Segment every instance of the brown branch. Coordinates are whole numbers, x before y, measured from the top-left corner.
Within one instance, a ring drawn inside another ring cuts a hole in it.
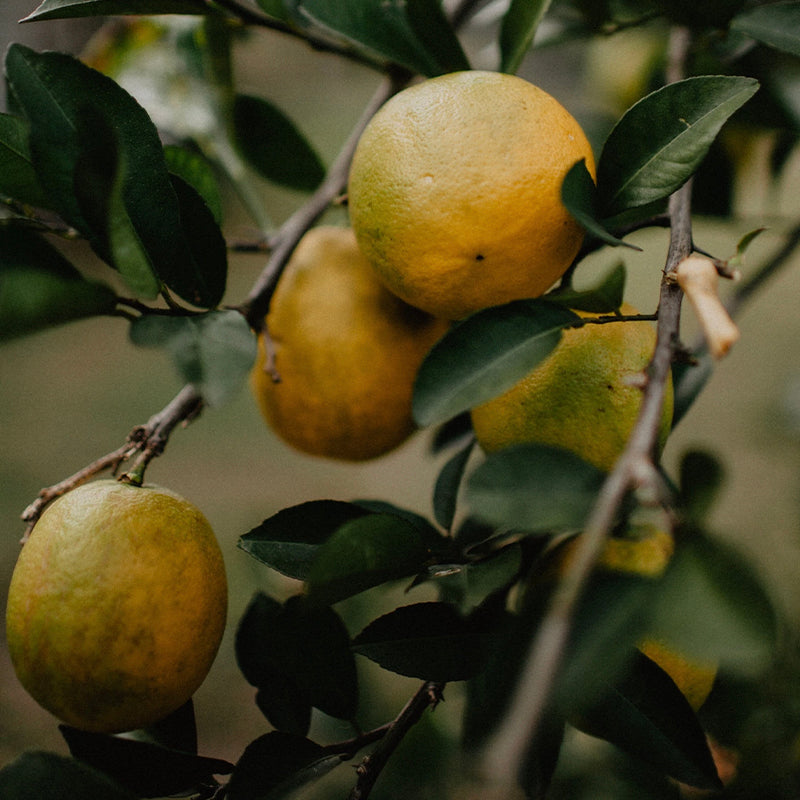
[[[171,433],[179,423],[191,421],[201,410],[202,400],[192,386],[187,386],[162,410],[150,418],[146,424],[134,428],[128,436],[125,444],[113,451],[97,459],[80,470],[56,484],[41,490],[36,498],[20,516],[27,525],[21,541],[24,543],[47,505],[54,500],[105,471],[115,474],[121,465],[139,453],[131,468],[121,479],[133,483],[141,483],[141,477],[147,464],[162,452]]]
[[[626,448],[603,485],[590,512],[572,562],[555,590],[547,612],[532,641],[508,714],[486,748],[482,776],[494,797],[513,796],[526,751],[538,728],[563,658],[576,608],[626,495],[633,488],[643,502],[650,504],[661,502],[666,498],[667,491],[653,461],[662,411],[664,391],[677,347],[682,293],[674,277],[676,267],[692,250],[691,213],[691,181],[670,196],[669,211],[671,223],[670,245],[661,284],[656,345],[648,370],[641,408]],[[673,65],[683,64],[690,38],[683,29],[677,29],[672,38]],[[680,67],[671,69],[670,80],[679,80]]]
[[[389,759],[409,731],[420,719],[426,709],[433,708],[441,701],[444,684],[426,681],[409,701],[394,721],[385,732],[375,750],[361,762],[357,769],[358,777],[356,784],[349,796],[349,800],[366,800]]]

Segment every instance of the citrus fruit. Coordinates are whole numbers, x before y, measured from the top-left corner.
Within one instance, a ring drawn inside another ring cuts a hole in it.
[[[154,486],[137,487],[112,480],[100,480],[74,489],[53,502],[39,519],[21,552],[10,583],[6,619],[9,653],[20,682],[38,703],[66,723],[88,731],[117,732],[148,726],[185,704],[207,675],[220,643],[226,621],[227,587],[222,555],[210,525],[196,507],[174,493]]]
[[[377,457],[400,445],[415,429],[410,405],[415,374],[427,352],[449,325],[404,303],[382,285],[359,251],[351,229],[326,226],[311,229],[300,242],[279,281],[266,321],[266,336],[260,336],[260,354],[252,374],[251,386],[264,416],[273,431],[293,447],[307,454],[356,461]],[[275,377],[266,368],[268,347],[273,358]]]
[[[625,536],[612,536],[606,542],[603,551],[596,568],[606,572],[620,572],[655,578],[661,576],[674,552],[674,540],[671,534],[652,524],[642,524],[633,527]],[[638,643],[638,649],[659,666],[667,673],[694,710],[699,709],[710,693],[717,673],[717,665],[709,661],[701,661],[682,653],[669,643],[651,636],[647,636]],[[574,537],[554,549],[547,560],[551,562],[546,569],[546,574],[564,575],[578,545],[578,537]]]
[[[472,410],[471,415],[476,438],[486,452],[492,452],[520,442],[536,442],[568,449],[602,470],[610,471],[627,443],[642,402],[641,378],[652,356],[656,340],[655,328],[647,321],[615,321],[566,329],[557,348],[529,374],[509,390]],[[665,441],[672,419],[672,386],[670,381],[666,391],[659,435],[660,444]],[[637,310],[624,303],[620,311],[626,315],[635,315]]]
[[[349,174],[348,199],[351,222],[363,252],[389,288],[409,303],[441,318],[458,319],[480,309],[517,299],[537,297],[551,287],[573,261],[583,240],[583,230],[561,203],[561,186],[567,171],[582,158],[593,174],[594,162],[591,147],[576,120],[548,93],[519,77],[478,70],[450,73],[408,87],[389,100],[370,121],[359,141]]]

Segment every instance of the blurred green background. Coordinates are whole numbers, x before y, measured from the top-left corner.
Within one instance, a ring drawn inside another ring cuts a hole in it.
[[[268,433],[246,388],[227,406],[205,411],[189,428],[175,432],[164,456],[152,463],[147,478],[177,490],[202,508],[215,528],[224,552],[232,591],[228,632],[209,678],[195,698],[202,753],[236,761],[246,743],[269,728],[253,703],[253,691],[239,674],[232,654],[235,625],[256,588],[267,588],[281,595],[292,590],[236,548],[236,538],[282,507],[310,499],[378,497],[429,514],[432,480],[443,460],[429,455],[429,433],[422,432],[396,453],[359,467],[323,461],[294,453]],[[743,338],[717,370],[705,393],[675,431],[666,448],[665,463],[672,470],[687,448],[701,448],[718,456],[726,468],[726,481],[713,515],[714,529],[752,554],[780,605],[796,619],[800,613],[800,379],[798,298],[800,294],[800,254],[745,309],[739,321]],[[52,485],[122,443],[129,430],[162,408],[181,386],[163,355],[131,346],[124,320],[110,319],[77,323],[0,346],[0,583],[4,595],[24,528],[18,516],[43,486]],[[251,36],[236,54],[239,89],[269,98],[294,118],[329,164],[380,79],[374,74],[274,34],[260,33]],[[731,256],[741,235],[763,224],[769,228],[748,251],[745,275],[780,246],[789,220],[800,217],[800,155],[796,152],[780,185],[767,186],[764,176],[769,140],[754,139],[748,166],[737,176],[737,221],[697,220],[695,243],[719,257]],[[619,75],[635,74],[640,41],[617,36],[605,51],[572,46],[530,57],[521,73],[555,94],[588,128],[613,113]],[[53,719],[25,695],[15,679],[3,644],[0,648],[0,766],[30,747],[66,751]],[[633,236],[644,252],[605,251],[592,257],[577,277],[588,282],[621,258],[629,268],[628,299],[645,312],[655,307],[668,234],[656,230]],[[6,2],[0,9],[0,37],[36,47],[77,51],[94,25],[83,22],[14,24],[34,3]],[[241,300],[265,263],[263,255],[232,255],[227,301]],[[364,725],[381,723],[397,713],[417,683],[393,678],[383,687],[384,707],[366,711]],[[258,188],[273,219],[279,223],[304,197],[259,183]],[[231,196],[224,230],[231,239],[249,239],[257,232]],[[484,48],[491,32],[491,16],[483,33],[468,42],[477,65],[491,65],[492,51]],[[685,308],[685,339],[693,343],[696,334],[691,309]],[[458,716],[457,687],[443,721]],[[362,664],[366,676],[375,677],[375,670]]]

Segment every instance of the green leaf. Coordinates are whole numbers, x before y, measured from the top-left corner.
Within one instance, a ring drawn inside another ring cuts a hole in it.
[[[52,52],[38,53],[17,44],[10,46],[6,59],[6,70],[13,93],[31,123],[31,152],[39,181],[63,218],[96,243],[100,235],[87,220],[75,195],[75,172],[80,160],[85,170],[86,155],[82,156],[78,121],[88,107],[103,118],[113,131],[119,153],[118,162],[124,164],[121,199],[133,229],[156,274],[183,299],[202,307],[216,306],[221,298],[219,288],[225,281],[208,282],[206,267],[197,268],[181,217],[182,211],[167,169],[158,132],[147,114],[132,97],[113,81],[68,55]],[[224,261],[215,266],[224,275],[225,265]],[[106,249],[100,240],[99,251]]]
[[[683,455],[680,464],[680,488],[679,503],[683,516],[692,522],[702,522],[709,512],[717,497],[724,478],[723,468],[717,459],[710,455],[699,451],[690,451]]]
[[[331,32],[336,32],[354,44],[372,51],[384,58],[427,76],[432,76],[452,71],[451,57],[454,50],[453,37],[448,36],[446,41],[433,52],[427,48],[433,43],[428,40],[421,42],[410,19],[411,12],[417,20],[432,20],[437,12],[431,8],[438,0],[429,0],[408,4],[403,0],[324,0],[302,0],[297,4],[296,13],[301,20]],[[437,29],[440,34],[444,30],[440,25]]]
[[[292,20],[290,12],[287,9],[283,0],[256,0],[260,9],[269,16],[278,19],[288,22]]]
[[[304,737],[283,732],[273,731],[257,738],[246,749],[237,763],[231,779],[226,788],[226,799],[231,800],[277,800],[288,796],[309,783],[320,778],[342,763],[342,756],[330,755],[324,748]]]
[[[474,446],[474,438],[469,443],[449,459],[441,470],[434,487],[433,505],[435,520],[445,529],[450,531],[455,515],[459,490],[465,470]]]
[[[752,8],[737,15],[731,22],[731,29],[737,31],[771,47],[790,53],[800,57],[800,2],[790,0]]]
[[[597,191],[593,180],[586,166],[585,159],[581,160],[571,167],[564,179],[561,190],[562,201],[569,212],[584,228],[591,236],[611,246],[624,246],[636,250],[642,249],[618,238],[610,232],[599,218]]]
[[[222,224],[223,210],[223,205],[219,187],[213,169],[203,156],[184,147],[169,145],[164,148],[164,154],[169,173],[180,178],[194,189],[204,202],[212,214],[215,222],[218,226]]]
[[[32,164],[28,141],[29,125],[24,119],[7,114],[0,114],[0,194],[34,206],[45,207],[47,202],[44,192],[38,181],[35,170]]]
[[[777,625],[774,607],[761,582],[745,558],[729,546],[697,531],[683,539],[663,578],[652,624],[652,637],[666,641],[678,651],[693,659],[718,663],[732,672],[755,673],[763,669],[774,655]]]
[[[198,0],[44,0],[31,14],[20,21],[25,22],[82,17],[118,15],[197,14],[210,13],[209,7]]]
[[[47,752],[35,751],[26,753],[0,769],[0,795],[5,800],[39,800],[43,798],[50,800],[74,800],[78,797],[82,800],[137,800],[135,795],[114,783],[103,774],[73,759]]]
[[[284,509],[264,521],[239,539],[238,546],[259,561],[289,577],[301,580],[305,580],[319,548],[340,527],[348,521],[364,516],[370,512],[356,504],[332,500],[320,500],[307,502]]]
[[[516,73],[532,44],[538,25],[550,6],[550,0],[512,0],[502,20],[499,39],[501,55],[500,71],[512,74]]]
[[[420,44],[435,58],[442,73],[469,70],[470,64],[452,27],[444,12],[441,0],[406,0],[406,12],[409,23]]]
[[[401,607],[373,621],[354,638],[352,646],[355,652],[368,658],[391,672],[428,681],[447,682],[465,680],[475,674],[483,664],[488,633],[474,618],[461,616],[451,605],[443,603],[420,603]]]
[[[307,577],[307,590],[310,598],[319,603],[332,604],[384,583],[413,575],[422,569],[431,555],[429,543],[418,527],[400,516],[375,513],[346,522],[319,549]]]
[[[618,262],[609,271],[595,286],[588,289],[579,291],[572,288],[550,292],[547,296],[549,301],[574,310],[600,314],[609,314],[618,310],[623,303],[626,278],[626,270],[623,262]]]
[[[533,533],[540,533],[558,530],[576,530],[582,527],[598,492],[605,479],[605,474],[569,451],[538,444],[523,444],[493,453],[474,471],[467,482],[466,499],[475,516],[495,525]]]
[[[483,403],[509,389],[532,370],[555,349],[561,338],[561,328],[579,322],[579,317],[571,312],[542,300],[523,300],[480,311],[450,329],[434,346],[426,357],[418,372],[414,388],[413,411],[417,423],[422,426],[443,422],[461,412]]]
[[[629,208],[646,204],[667,196],[677,189],[695,172],[721,128],[731,115],[756,93],[759,83],[751,78],[731,76],[699,76],[672,83],[648,95],[630,108],[614,127],[605,143],[598,163],[597,182],[601,213],[608,218]]]
[[[170,749],[146,742],[98,733],[89,733],[62,724],[60,729],[73,756],[104,774],[139,797],[160,797],[196,789],[212,780],[215,774],[230,774],[234,766],[225,760],[205,757]]]
[[[310,191],[316,188],[325,175],[325,167],[315,151],[289,118],[282,111],[265,99],[247,95],[237,95],[234,102],[233,119],[235,142],[242,155],[254,169],[269,181],[301,191]]]
[[[149,314],[133,321],[129,335],[134,345],[146,347],[161,347],[167,350],[183,380],[194,385],[209,405],[216,406],[223,404],[239,389],[251,370],[256,354],[256,339],[243,317],[237,311],[227,310],[188,316],[163,316]]]
[[[59,251],[37,234],[20,226],[0,225],[0,340],[6,340],[79,319],[112,313],[116,305],[116,295],[111,289],[101,284],[86,280]]]
[[[310,603],[304,596],[293,596],[283,606],[262,593],[258,593],[243,616],[236,634],[236,655],[238,664],[249,683],[259,688],[263,703],[264,695],[280,696],[284,685],[294,685],[299,703],[313,706],[334,717],[349,720],[356,714],[358,695],[356,668],[348,634],[340,618],[331,608]]]
[[[722,788],[707,742],[705,734],[688,702],[669,676],[656,664],[638,651],[634,651],[634,657],[628,670],[599,700],[583,711],[574,723],[579,729],[611,742],[635,757],[653,766],[674,779],[700,789],[718,790]]]

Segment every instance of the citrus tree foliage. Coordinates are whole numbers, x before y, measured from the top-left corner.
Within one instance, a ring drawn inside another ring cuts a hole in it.
[[[569,636],[556,648],[558,668],[538,677],[527,670],[530,648],[553,622],[554,581],[534,589],[529,577],[548,542],[583,529],[609,490],[608,476],[564,450],[527,444],[477,459],[465,412],[511,387],[550,353],[581,310],[612,317],[622,303],[626,273],[621,261],[591,290],[576,291],[567,280],[543,298],[486,309],[455,325],[429,354],[417,377],[412,407],[419,426],[435,428],[434,451],[449,454],[431,492],[432,518],[395,506],[391,497],[347,502],[318,497],[282,510],[241,533],[238,546],[262,566],[296,581],[297,592],[285,600],[259,591],[237,625],[236,658],[269,731],[244,747],[236,764],[199,754],[191,704],[153,728],[125,738],[61,728],[72,758],[40,752],[26,754],[0,771],[1,797],[102,797],[108,800],[176,794],[251,800],[300,795],[342,764],[362,764],[351,797],[365,797],[402,738],[456,682],[466,686],[462,746],[475,767],[514,714],[512,700],[521,679],[546,692],[512,775],[531,799],[547,795],[568,730],[578,727],[618,747],[620,796],[673,797],[675,782],[710,791],[722,788],[704,731],[717,720],[701,720],[663,670],[634,647],[645,635],[661,636],[692,657],[720,663],[723,698],[770,667],[780,621],[749,561],[707,530],[706,518],[720,481],[720,465],[701,453],[689,453],[676,476],[661,476],[678,548],[663,576],[587,573],[569,611]],[[193,88],[178,105],[166,103],[169,75],[141,73],[161,102],[145,109],[113,76],[112,62],[90,66],[73,56],[12,45],[4,57],[9,111],[0,115],[0,336],[10,339],[82,318],[108,314],[126,317],[134,345],[165,349],[188,388],[190,401],[170,405],[170,424],[193,417],[201,405],[222,406],[241,388],[256,358],[256,336],[278,274],[298,238],[345,189],[346,164],[325,165],[289,116],[266,98],[239,91],[230,64],[242,28],[268,28],[390,76],[395,90],[414,78],[471,68],[461,36],[477,23],[476,2],[443,6],[436,0],[263,0],[255,5],[219,0],[45,0],[25,18],[28,25],[75,17],[122,17],[166,33],[160,46],[174,51],[174,73]],[[675,197],[692,185],[698,209],[709,196],[726,211],[732,160],[719,146],[719,133],[732,117],[779,130],[782,146],[772,166],[777,177],[797,139],[800,2],[511,0],[498,27],[496,70],[514,73],[531,47],[589,40],[627,27],[650,26],[667,40],[677,32],[691,41],[677,65],[657,59],[643,81],[651,88],[614,122],[598,154],[596,184],[583,163],[575,164],[563,184],[563,201],[588,232],[573,269],[598,248],[629,248],[632,230],[676,224]],[[237,193],[273,249],[266,273],[245,299],[225,293],[228,251],[221,196],[230,189]],[[370,693],[359,685],[359,663],[366,658],[388,672],[420,680],[421,690],[388,726],[360,733],[359,714]],[[309,195],[298,216],[274,227],[242,176],[248,172]],[[439,599],[416,601],[411,590],[400,605],[355,628],[345,601],[396,585],[425,586]],[[674,361],[676,420],[691,409],[712,368],[702,346]],[[651,504],[630,482],[603,525],[605,536],[623,529]],[[313,713],[353,723],[353,738],[337,742],[310,739]],[[591,780],[572,771],[552,791],[591,792]],[[149,430],[140,431],[139,477],[152,453]],[[88,276],[81,263],[81,247],[105,266]],[[666,253],[653,253],[653,282],[657,290]],[[79,241],[79,247],[62,248],[58,237]]]

